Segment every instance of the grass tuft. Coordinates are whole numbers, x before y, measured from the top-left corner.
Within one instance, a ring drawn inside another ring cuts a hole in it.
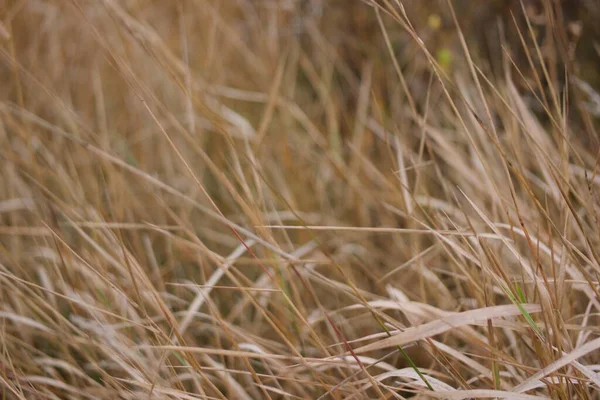
[[[0,4],[0,397],[10,399],[426,399],[600,399],[600,138],[599,10],[590,1],[354,0],[349,1],[199,0],[159,1],[33,0]]]

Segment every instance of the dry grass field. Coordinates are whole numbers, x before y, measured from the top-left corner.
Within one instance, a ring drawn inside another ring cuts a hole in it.
[[[0,12],[0,399],[600,399],[600,369],[600,5],[594,0],[163,0],[3,0]]]

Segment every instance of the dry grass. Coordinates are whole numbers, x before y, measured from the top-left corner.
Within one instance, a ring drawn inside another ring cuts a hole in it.
[[[168,1],[31,0],[2,2],[0,120],[0,386],[3,399],[305,399],[419,398],[600,399],[600,222],[597,69],[595,8],[583,1],[578,9],[561,9],[558,2],[405,1],[195,0]]]

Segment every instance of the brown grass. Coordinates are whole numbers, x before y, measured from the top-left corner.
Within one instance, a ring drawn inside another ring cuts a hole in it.
[[[2,2],[0,32],[0,379],[2,399],[294,399],[429,398],[600,399],[600,228],[598,119],[600,115],[598,56],[596,7],[585,2],[562,5],[551,1],[358,1],[190,0],[170,1],[31,0]]]

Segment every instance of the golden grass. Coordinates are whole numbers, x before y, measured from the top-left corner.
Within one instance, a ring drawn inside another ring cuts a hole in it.
[[[578,53],[578,45],[599,49],[584,18],[580,24],[555,1],[495,2],[370,0],[360,1],[183,0],[179,1],[33,0],[2,2],[0,132],[0,376],[2,399],[297,399],[427,398],[600,399],[600,228],[598,118],[600,111],[597,71],[586,68],[599,55]]]

